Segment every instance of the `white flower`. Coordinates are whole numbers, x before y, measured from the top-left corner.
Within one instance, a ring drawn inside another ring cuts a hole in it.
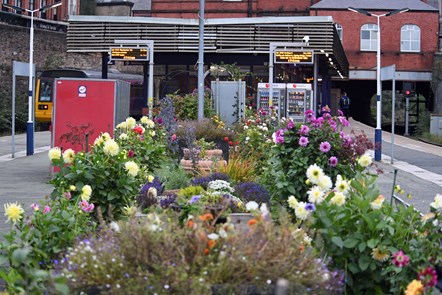
[[[153,128],[155,125],[153,121],[149,119],[146,123],[149,128]]]
[[[362,155],[358,160],[358,164],[363,167],[368,167],[372,162],[372,157],[370,155],[366,154]]]
[[[211,240],[215,240],[219,239],[219,235],[215,233],[210,233],[212,234],[208,234],[207,237]]]
[[[437,194],[434,199],[434,202],[431,203],[430,206],[435,209],[441,209],[442,207],[442,196],[441,194]]]
[[[126,122],[122,122],[115,127],[123,130],[127,129],[127,126]]]
[[[268,131],[268,128],[267,127],[263,127],[262,130],[264,131]]]
[[[75,154],[74,150],[73,150],[69,148],[63,152],[63,159],[64,163],[68,164],[72,164],[74,162]]]
[[[333,197],[331,198],[330,203],[338,206],[342,206],[346,202],[346,198],[344,194],[340,192],[335,192]]]
[[[142,118],[141,116],[140,122],[144,124],[147,124],[148,120],[149,120],[147,116],[143,116]]]
[[[258,209],[259,207],[258,203],[254,201],[249,201],[251,202],[246,203],[246,210],[249,211],[253,211]]]
[[[346,194],[350,188],[350,186],[349,182],[343,179],[341,175],[337,175],[336,184],[335,182],[335,187],[336,191],[341,192],[344,194]]]
[[[220,237],[225,239],[226,237],[227,239],[227,233],[222,227],[218,232],[218,233]]]
[[[48,156],[51,161],[54,160],[59,160],[61,157],[61,149],[58,147],[53,147],[55,148],[51,148],[48,153]]]
[[[130,117],[126,119],[126,124],[127,128],[132,129],[134,128],[136,124],[136,120],[134,118]]]
[[[290,208],[295,209],[298,204],[298,202],[296,198],[292,195],[290,196],[289,197],[287,201],[289,205]]]
[[[229,182],[222,180],[217,179],[219,180],[214,180],[209,182],[208,185],[208,190],[214,192],[212,191],[222,192],[233,193],[234,191],[235,190],[231,187]]]
[[[118,155],[119,151],[119,147],[117,143],[112,139],[108,139],[110,140],[106,140],[103,147],[103,151],[107,154],[113,156],[114,156]]]
[[[128,135],[126,133],[122,133],[121,135],[120,133],[119,139],[122,140],[127,140],[128,139]]]
[[[296,217],[302,220],[306,220],[309,215],[310,211],[309,212],[306,208],[305,210],[306,203],[304,202],[299,202],[296,207],[295,209],[295,213]]]
[[[320,177],[318,179],[317,184],[322,190],[326,191],[331,189],[332,185],[332,181],[330,177],[325,175],[320,175]]]
[[[321,168],[315,164],[313,164],[307,169],[306,174],[307,178],[309,179],[311,183],[316,184],[318,184],[318,181],[320,177],[324,175],[322,168]]]
[[[125,168],[128,174],[134,177],[137,176],[138,172],[139,172],[139,168],[137,164],[136,163],[132,161],[129,161],[125,163]]]
[[[156,135],[155,131],[150,131],[149,133],[151,137],[154,137]]]
[[[321,203],[324,199],[325,192],[318,186],[314,186],[307,192],[308,196],[309,202],[316,204],[317,204]]]
[[[116,232],[120,232],[120,228],[118,224],[119,223],[117,223],[114,221],[112,221],[109,225],[109,226],[112,230]]]
[[[246,130],[250,128],[246,125],[244,125],[243,129]]]
[[[263,216],[267,216],[269,213],[269,211],[267,205],[264,203],[262,203],[260,207],[260,210]]]
[[[105,133],[102,133],[101,137],[102,137],[104,141],[110,140],[111,138],[110,134],[107,132],[103,132]]]

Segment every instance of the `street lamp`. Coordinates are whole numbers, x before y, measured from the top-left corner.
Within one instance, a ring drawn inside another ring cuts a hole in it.
[[[33,20],[35,12],[42,12],[62,5],[62,2],[58,2],[51,5],[47,5],[35,10],[31,10],[7,4],[1,4],[5,7],[14,10],[22,12],[28,12],[31,14],[30,35],[29,65],[29,77],[28,100],[28,111],[27,134],[27,155],[33,155],[34,151],[34,133],[33,110],[33,75],[32,71],[33,65],[33,41],[34,35]]]
[[[377,89],[377,100],[376,105],[377,111],[375,135],[375,161],[381,161],[382,141],[381,116],[381,79],[380,75],[381,71],[381,42],[380,17],[387,17],[392,15],[409,11],[409,8],[403,8],[379,15],[371,13],[363,9],[348,7],[348,10],[368,16],[373,16],[377,18],[378,33],[377,51],[377,65],[376,69]]]

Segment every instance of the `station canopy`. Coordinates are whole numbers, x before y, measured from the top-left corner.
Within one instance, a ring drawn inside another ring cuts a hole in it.
[[[227,54],[269,54],[270,43],[302,43],[305,36],[308,36],[308,43],[301,48],[308,50],[312,50],[328,68],[329,75],[333,77],[348,78],[348,61],[331,16],[306,16],[304,17],[271,17],[206,19],[204,27],[204,53]],[[199,42],[199,23],[197,19],[113,16],[93,16],[73,15],[69,17],[67,36],[67,52],[109,52],[111,47],[115,47],[115,40],[154,40],[154,52],[175,53],[197,53]]]

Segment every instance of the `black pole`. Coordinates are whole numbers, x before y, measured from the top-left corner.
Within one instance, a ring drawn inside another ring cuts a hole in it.
[[[108,66],[109,56],[108,52],[102,52],[102,79],[107,79],[108,77]]]

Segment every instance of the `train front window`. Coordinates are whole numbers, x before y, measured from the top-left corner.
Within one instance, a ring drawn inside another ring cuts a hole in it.
[[[42,102],[51,102],[52,100],[52,81],[45,80],[41,80],[40,85],[40,90],[39,101]]]

